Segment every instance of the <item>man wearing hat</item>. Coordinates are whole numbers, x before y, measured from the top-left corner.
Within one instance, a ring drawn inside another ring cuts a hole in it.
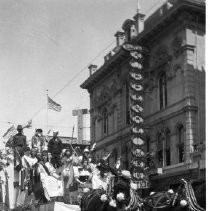
[[[23,135],[23,130],[22,125],[18,125],[17,128],[18,133],[17,134],[13,136],[13,149],[18,150],[16,151],[20,153],[18,154],[23,154],[19,152],[21,152],[21,149],[25,149],[26,145],[27,147],[26,137],[27,136]]]
[[[56,168],[60,168],[58,167],[62,166],[61,159],[62,146],[62,142],[61,139],[58,138],[58,131],[54,131],[53,134],[53,138],[49,141],[48,146],[48,150],[52,157],[51,162],[55,169]]]

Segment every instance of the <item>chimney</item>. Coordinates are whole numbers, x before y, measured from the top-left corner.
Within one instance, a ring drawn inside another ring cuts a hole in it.
[[[135,21],[130,19],[128,19],[123,23],[122,27],[125,32],[126,42],[128,42],[133,38],[135,37],[137,33],[136,32]]]
[[[142,10],[141,12],[140,4],[140,0],[138,0],[137,13],[133,18],[136,22],[136,29],[138,34],[144,31],[144,22],[145,14],[143,14]]]
[[[115,35],[114,36],[116,37],[116,41],[117,47],[122,46],[120,45],[124,44],[125,40],[125,33],[120,31],[117,31]]]
[[[88,70],[89,68],[90,77],[97,69],[97,65],[96,65],[91,64],[90,66],[89,64]]]

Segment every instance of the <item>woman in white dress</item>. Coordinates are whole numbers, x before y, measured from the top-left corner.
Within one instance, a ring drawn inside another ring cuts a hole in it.
[[[56,174],[56,170],[48,160],[48,153],[47,151],[43,151],[42,154],[42,160],[40,163],[39,161],[38,172],[40,175],[40,180],[41,180],[44,191],[45,196],[48,201],[50,201],[52,197],[53,198],[60,196],[63,196],[63,185],[60,176]]]
[[[61,176],[63,184],[64,190],[64,202],[70,204],[70,189],[69,191],[70,186],[72,183],[74,178],[73,165],[72,160],[73,162],[72,154],[70,150],[68,148],[64,153],[64,157],[62,158],[63,168],[62,173],[61,171]]]

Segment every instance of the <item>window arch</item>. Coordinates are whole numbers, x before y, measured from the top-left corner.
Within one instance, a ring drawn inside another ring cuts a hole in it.
[[[171,164],[171,160],[170,155],[171,155],[170,144],[170,139],[171,133],[170,135],[170,130],[166,130],[165,137],[165,155],[166,163],[165,161],[166,166],[169,166]]]
[[[103,134],[108,134],[108,112],[106,108],[105,108],[103,112]]]
[[[184,162],[184,127],[183,125],[179,125],[178,128],[178,151],[179,163]]]
[[[160,75],[159,84],[159,97],[160,109],[162,109],[166,107],[167,105],[167,83],[166,78],[166,74],[165,72]]]

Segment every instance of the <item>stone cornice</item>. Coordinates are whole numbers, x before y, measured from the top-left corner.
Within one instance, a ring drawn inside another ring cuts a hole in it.
[[[182,100],[172,105],[165,108],[165,109],[144,117],[145,119],[145,126],[147,126],[151,127],[155,125],[160,123],[161,122],[174,117],[175,116],[179,115],[187,111],[197,111],[197,106],[186,105],[182,106],[185,102],[189,97],[187,98]],[[173,107],[178,106],[180,105],[181,107],[179,109],[173,112],[169,111],[169,109],[173,109]],[[153,118],[152,119],[152,120],[149,119]],[[167,113],[169,114],[166,114]]]
[[[103,65],[93,74],[83,83],[80,87],[84,89],[90,89],[91,91],[91,87],[94,85],[108,74],[106,73],[111,70],[111,71],[120,63],[126,61],[124,60],[128,58],[128,53],[123,50],[119,50],[115,55],[110,58],[110,60],[109,60]]]
[[[176,20],[179,21],[179,18],[180,14],[187,13],[184,11],[190,11],[188,12],[192,14],[195,10],[195,12],[199,12],[205,15],[205,4],[202,3],[202,1],[196,0],[178,0],[174,5],[172,8],[167,11],[161,16],[159,14],[159,10],[158,10],[151,15],[145,22],[145,29],[137,38],[132,41],[135,43],[140,43],[138,44],[150,42],[151,38],[155,36],[165,28],[171,23],[172,23]],[[188,24],[189,21],[190,23],[190,20],[186,19],[184,23],[184,24]],[[184,19],[182,18],[181,22],[183,23]]]

